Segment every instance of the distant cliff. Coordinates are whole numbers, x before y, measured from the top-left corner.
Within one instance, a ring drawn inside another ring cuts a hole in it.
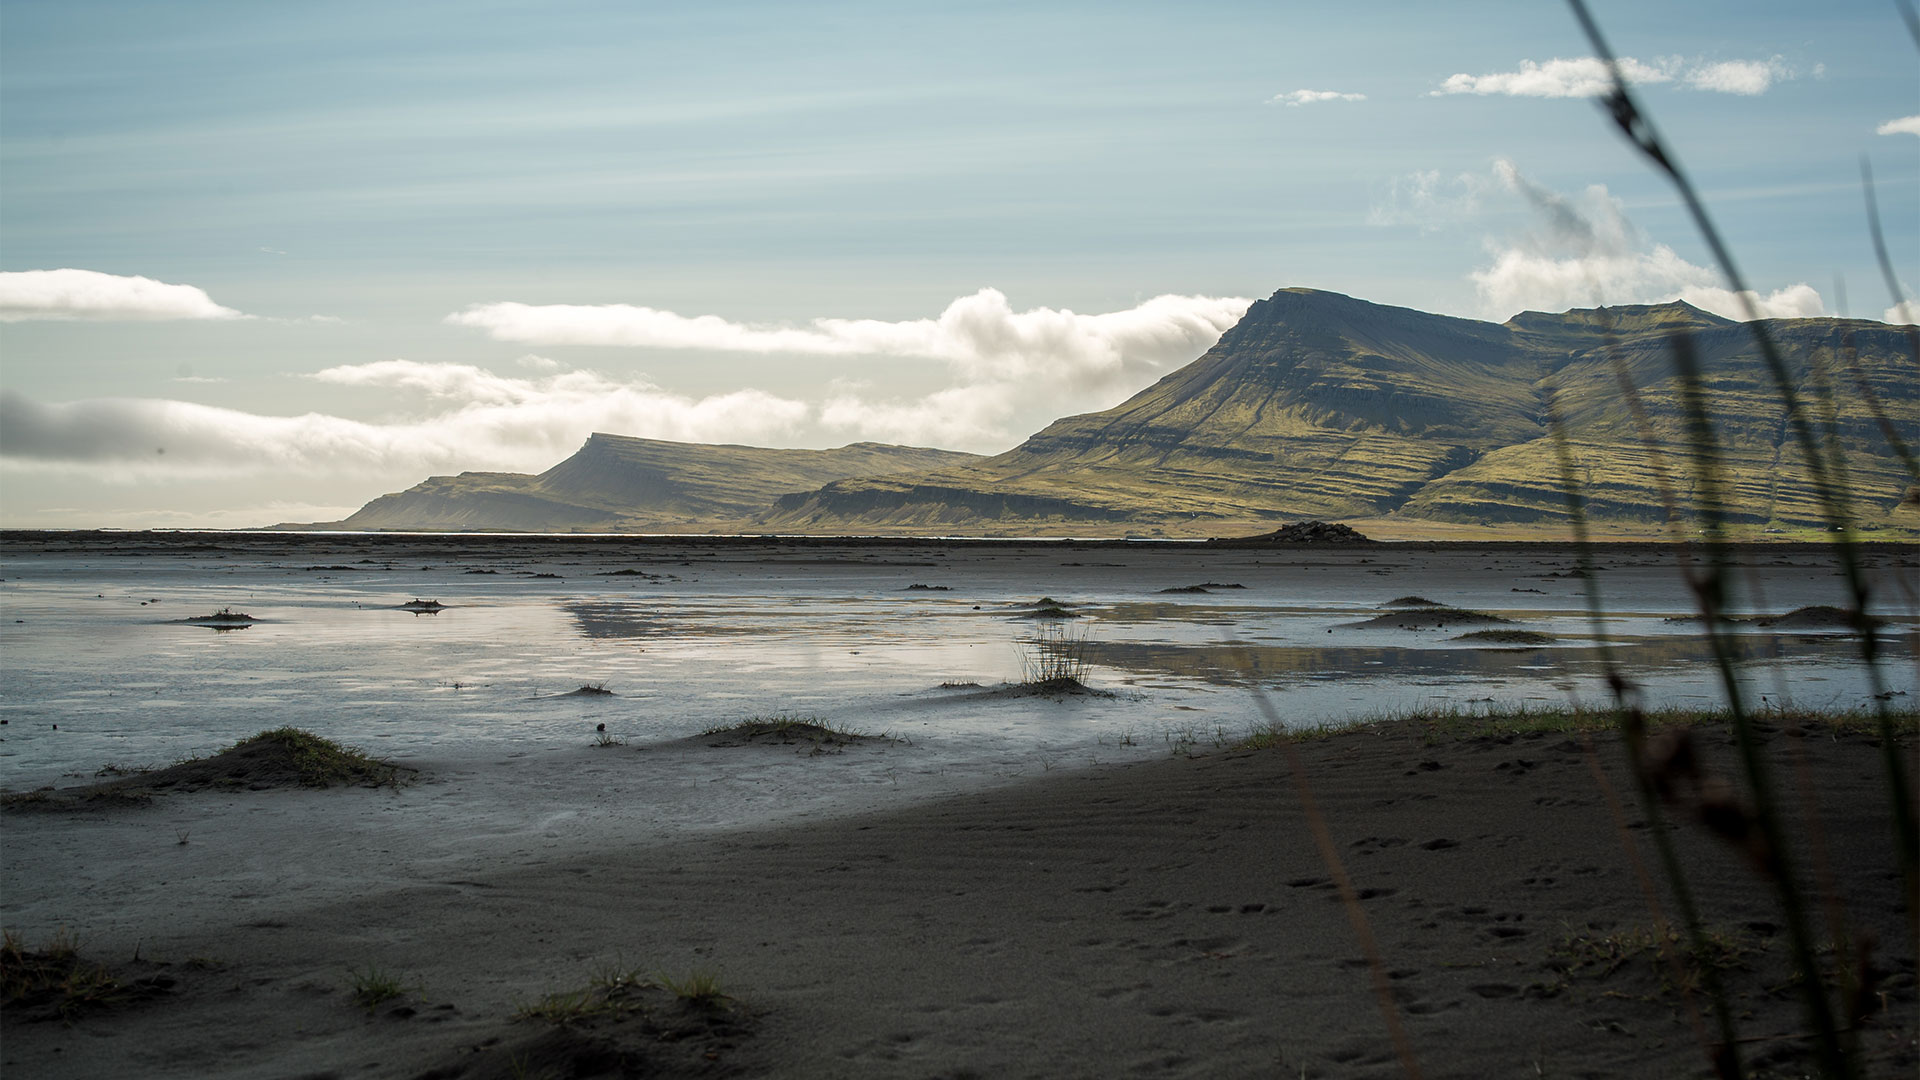
[[[572,456],[539,475],[475,472],[432,477],[406,491],[380,496],[343,521],[280,527],[365,530],[480,531],[678,531],[735,525],[765,511],[781,493],[814,488],[838,478],[946,468],[977,459],[972,454],[862,442],[831,450],[796,450],[671,442],[596,433]]]

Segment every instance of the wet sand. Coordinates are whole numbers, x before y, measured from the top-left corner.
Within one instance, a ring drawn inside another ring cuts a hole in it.
[[[4,1063],[8,1076],[473,1076],[550,1075],[947,1076],[1404,1076],[1373,987],[1383,977],[1417,1066],[1426,1077],[1705,1075],[1707,1061],[1670,980],[1645,952],[1603,977],[1584,938],[1620,944],[1653,922],[1633,862],[1652,862],[1640,814],[1608,809],[1629,799],[1612,736],[1434,737],[1407,722],[1297,744],[1304,773],[1377,942],[1382,967],[1370,967],[1315,842],[1284,750],[1225,751],[1075,772],[887,811],[653,841],[646,834],[454,839],[408,824],[388,790],[268,791],[167,797],[207,801],[208,817],[182,843],[153,808],[5,817],[9,925],[38,939],[73,905],[89,956],[174,985],[152,999],[59,1021],[6,1020]],[[1863,734],[1773,732],[1767,746],[1775,767],[1818,796],[1822,856],[1851,931],[1872,936],[1888,1008],[1856,1033],[1871,1075],[1910,1075],[1915,1061],[1914,959],[1897,896],[1878,748]],[[1799,1075],[1808,1062],[1777,909],[1738,854],[1689,824],[1675,832],[1710,924],[1751,953],[1730,970],[1746,1057],[1760,1075]],[[584,989],[598,972],[714,973],[734,1003],[714,1022],[656,1006],[686,1037],[668,1042],[614,1024],[561,1032],[512,1014],[544,993]],[[503,810],[529,824],[544,817],[543,792],[578,762],[494,765],[520,775],[441,778],[525,795]],[[723,755],[799,770],[814,760],[786,747],[689,744],[603,765],[643,771]],[[411,992],[370,1012],[350,1001],[348,969],[370,964],[401,977]],[[251,886],[228,869],[196,874],[189,859],[212,849],[256,864]],[[302,890],[276,891],[271,874],[312,861],[328,871]],[[1728,770],[1726,739],[1707,729],[1699,737],[1715,769]],[[617,1071],[622,1062],[652,1061],[657,1073]]]

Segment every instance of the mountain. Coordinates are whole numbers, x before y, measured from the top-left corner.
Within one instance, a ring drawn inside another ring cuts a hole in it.
[[[565,531],[671,531],[740,525],[766,510],[781,493],[811,489],[838,478],[949,468],[977,458],[972,454],[862,442],[831,450],[792,450],[673,442],[594,433],[577,453],[539,475],[487,472],[432,477],[405,491],[379,497],[343,521],[281,528],[380,530]]]
[[[1563,526],[1567,514],[1548,401],[1556,394],[1572,466],[1597,520],[1642,525],[1665,521],[1667,500],[1696,511],[1711,492],[1690,441],[1673,359],[1676,334],[1692,342],[1715,427],[1722,508],[1741,526],[1787,530],[1820,526],[1819,497],[1804,475],[1784,407],[1747,327],[1681,303],[1523,314],[1501,324],[1434,315],[1309,289],[1283,289],[1253,307],[1207,354],[1110,410],[1060,419],[1005,454],[921,473],[847,478],[780,498],[758,524],[775,531],[1024,531],[1058,528],[1207,530],[1208,525],[1306,517]],[[1920,387],[1906,330],[1877,322],[1820,318],[1769,321],[1801,399],[1824,434],[1843,448],[1853,510],[1865,527],[1920,528],[1920,508],[1902,500],[1916,482],[1885,433],[1920,447]]]

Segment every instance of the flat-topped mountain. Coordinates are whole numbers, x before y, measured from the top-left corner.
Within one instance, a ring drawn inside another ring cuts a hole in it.
[[[1689,440],[1673,363],[1673,337],[1683,333],[1696,351],[1716,429],[1726,512],[1739,524],[1787,528],[1818,526],[1822,517],[1788,430],[1786,411],[1746,326],[1679,303],[1518,315],[1503,325],[1435,315],[1308,289],[1284,289],[1255,305],[1208,353],[1111,410],[1060,419],[1006,454],[926,473],[845,479],[781,499],[760,524],[775,530],[1013,531],[1082,525],[1185,525],[1295,518],[1402,518],[1487,524],[1564,521],[1567,512],[1549,420],[1549,396],[1556,393],[1574,473],[1599,519],[1658,524],[1669,497],[1693,509],[1705,490]],[[1916,479],[1893,449],[1887,430],[1920,445],[1920,391],[1906,331],[1877,322],[1821,318],[1770,321],[1800,396],[1824,432],[1843,446],[1853,510],[1863,526],[1920,526],[1920,510],[1901,501]]]
[[[813,488],[839,478],[948,468],[977,458],[974,454],[864,442],[827,450],[770,449],[735,445],[694,444],[594,433],[577,453],[539,475],[487,472],[432,477],[408,490],[379,497],[343,521],[290,527],[380,530],[622,531],[672,531],[742,522],[766,510],[781,493]]]

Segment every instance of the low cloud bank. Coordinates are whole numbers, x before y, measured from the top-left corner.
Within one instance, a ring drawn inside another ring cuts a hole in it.
[[[832,382],[820,397],[806,401],[749,388],[697,398],[537,356],[521,357],[512,375],[469,364],[390,360],[330,367],[304,377],[332,385],[377,391],[382,407],[412,401],[407,416],[375,422],[321,414],[271,416],[174,400],[108,398],[49,404],[0,390],[0,459],[9,469],[73,469],[104,480],[279,474],[334,475],[356,471],[414,475],[461,470],[541,471],[572,452],[594,431],[682,441],[806,445],[866,439],[996,452],[1058,415],[1110,406],[1208,349],[1251,303],[1246,299],[1162,296],[1123,311],[1089,315],[1044,307],[1016,313],[998,291],[985,289],[950,303],[938,318],[897,322],[822,318],[801,327],[764,327],[635,307],[483,305],[451,317],[503,340],[634,345],[827,356],[877,354],[945,362],[953,385],[917,398],[874,397],[866,387]]]
[[[918,399],[870,399],[856,389],[839,388],[820,404],[816,417],[824,430],[849,437],[982,450],[995,449],[1026,433],[1009,425],[1036,400],[1056,403],[1055,415],[1108,407],[1202,353],[1242,316],[1251,302],[1247,298],[1162,295],[1125,310],[1096,314],[1042,307],[1017,312],[1000,290],[985,288],[951,302],[936,318],[898,321],[822,317],[797,327],[744,323],[712,315],[691,316],[635,305],[529,305],[511,302],[477,305],[449,316],[447,322],[483,330],[497,340],[543,345],[589,345],[814,356],[888,356],[945,363],[953,385]]]
[[[157,321],[180,320],[219,320],[248,318],[241,312],[215,303],[203,289],[188,285],[167,283],[140,276],[123,276],[88,270],[67,269],[0,272],[0,322],[38,320]]]
[[[697,399],[669,393],[644,383],[619,383],[585,371],[531,380],[502,379],[470,366],[393,361],[325,371],[316,377],[357,385],[400,386],[419,380],[435,384],[435,406],[414,418],[375,423],[316,413],[270,416],[176,400],[109,398],[43,405],[13,391],[0,391],[0,457],[11,467],[73,468],[102,480],[126,480],[278,474],[304,476],[361,472],[416,474],[470,470],[541,471],[572,452],[594,431],[633,433],[683,441],[774,440],[787,436],[809,411],[807,405],[750,389]]]

